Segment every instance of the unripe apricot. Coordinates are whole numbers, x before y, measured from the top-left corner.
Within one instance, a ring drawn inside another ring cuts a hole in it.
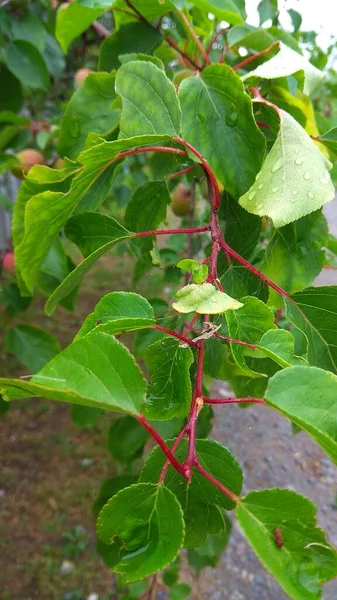
[[[20,164],[19,166],[13,168],[12,171],[15,176],[22,179],[34,165],[38,164],[43,165],[45,164],[45,160],[43,155],[37,150],[28,148],[18,153],[16,156]]]
[[[3,266],[3,270],[13,275],[15,275],[15,263],[14,256],[13,252],[7,252],[4,257],[2,261]]]
[[[171,206],[173,213],[177,216],[186,216],[189,214],[190,208],[191,193],[190,188],[185,185],[181,183],[176,186],[171,196],[172,203]]]
[[[78,88],[82,86],[85,80],[89,74],[93,72],[91,69],[87,68],[84,68],[77,70],[74,76],[74,84],[75,88]]]

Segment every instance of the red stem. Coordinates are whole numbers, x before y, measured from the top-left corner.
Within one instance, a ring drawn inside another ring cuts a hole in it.
[[[182,170],[172,174],[168,175],[167,179],[171,179],[185,174],[191,171],[195,168],[195,165],[192,165]]]
[[[145,147],[140,147],[121,152],[114,157],[114,161],[136,154],[140,153],[149,152],[158,152],[169,153],[183,156],[187,156],[186,152],[178,148],[167,147],[159,146],[143,146]]]
[[[162,437],[158,433],[150,424],[143,415],[139,415],[135,418],[137,418],[138,422],[143,426],[154,439],[160,447],[174,468],[181,474],[186,478],[184,467],[176,459],[173,454],[171,450],[166,444]]]
[[[249,64],[258,58],[268,53],[271,49],[277,45],[279,45],[279,41],[274,41],[268,48],[248,57],[233,67],[233,70],[237,70],[242,68]]]
[[[228,28],[222,28],[213,35],[208,45],[207,50],[208,55],[211,51],[213,47],[213,46],[220,36],[221,35],[228,30],[226,29]]]
[[[170,451],[174,454],[180,443],[186,433],[187,429],[187,424],[181,431],[177,438],[176,439]],[[169,466],[170,466],[170,461],[168,460],[167,459],[163,467],[160,477],[158,481],[159,484],[164,482],[165,477]]]
[[[258,347],[254,344],[252,344],[239,340],[225,336],[216,332],[215,331],[214,336],[220,339],[223,339],[224,341],[240,345],[247,347],[251,349],[255,349]]]
[[[204,402],[208,404],[226,404],[247,403],[266,404],[264,400],[259,398],[245,397],[247,398],[226,398],[220,399],[208,398],[204,398]]]
[[[220,249],[220,244],[216,241],[214,241],[212,245],[212,250],[210,258],[210,268],[208,278],[207,277],[207,282],[213,283],[216,278],[217,280],[217,259],[218,253]]]
[[[269,125],[266,123],[258,121],[256,121],[256,123],[259,127],[263,128],[270,129],[270,125]]]
[[[194,464],[201,475],[202,475],[212,483],[218,489],[223,493],[237,505],[240,501],[239,497],[237,496],[229,490],[220,482],[215,478],[208,472],[198,463]]]
[[[184,343],[185,343],[191,346],[195,346],[198,344],[197,343],[183,335],[181,335],[174,331],[166,328],[160,325],[157,324],[153,326],[156,329],[162,331],[167,334],[178,339]]]
[[[198,314],[197,312],[192,319],[189,324],[185,329],[184,334],[186,335],[193,327],[193,326],[197,320],[200,316],[199,312]]]
[[[178,10],[176,11],[185,25],[191,37],[200,51],[204,59],[205,63],[206,64],[210,65],[211,63],[210,57],[208,55],[207,51],[206,51],[190,23],[185,15],[182,11]]]
[[[209,226],[202,226],[204,227],[194,228],[171,229],[158,230],[148,231],[144,231],[136,233],[133,233],[131,237],[135,238],[136,237],[142,237],[154,235],[158,235],[181,234],[190,234],[201,233],[209,231]]]

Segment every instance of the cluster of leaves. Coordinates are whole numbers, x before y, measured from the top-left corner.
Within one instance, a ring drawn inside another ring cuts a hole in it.
[[[29,326],[18,325],[7,330],[7,346],[36,374],[30,379],[0,379],[0,391],[5,400],[35,396],[72,404],[74,420],[83,425],[93,424],[104,410],[124,413],[111,427],[108,446],[114,459],[128,466],[141,456],[151,436],[157,443],[140,470],[105,481],[95,505],[99,553],[123,584],[132,582],[136,594],[148,592],[134,583],[165,568],[163,582],[172,586],[171,598],[185,598],[190,590],[178,581],[178,554],[183,547],[198,574],[205,565],[214,565],[230,534],[227,512],[234,510],[248,542],[291,599],[302,600],[320,599],[322,584],[337,575],[337,554],[317,525],[312,501],[288,489],[267,489],[240,496],[244,473],[230,450],[207,438],[215,404],[254,403],[275,409],[313,437],[336,464],[337,460],[337,357],[335,339],[337,328],[337,286],[310,287],[324,265],[335,261],[336,242],[329,234],[322,207],[334,197],[333,162],[336,149],[336,131],[328,113],[321,117],[322,106],[332,106],[333,79],[323,83],[322,60],[313,38],[299,32],[300,16],[292,10],[293,32],[286,32],[278,27],[277,2],[263,0],[259,6],[260,28],[246,25],[243,0],[196,0],[187,3],[173,0],[75,0],[56,11],[55,34],[63,52],[93,25],[105,36],[99,50],[98,67],[70,97],[52,143],[63,163],[59,167],[35,164],[21,186],[14,208],[12,232],[16,262],[16,284],[10,283],[21,303],[38,292],[48,297],[45,309],[49,316],[59,304],[72,310],[82,279],[101,256],[112,251],[134,257],[134,287],[156,269],[171,292],[166,298],[149,300],[136,292],[114,291],[102,297],[69,346],[61,352],[54,338]],[[160,229],[168,220],[174,178],[180,176],[189,187],[190,207],[179,228]],[[10,57],[30,42],[14,29],[3,55],[12,78],[21,79]],[[210,379],[228,380],[236,397],[210,398]],[[114,30],[109,36],[99,19],[112,9]],[[310,44],[315,59],[310,62],[301,51]],[[121,341],[132,333],[133,355]],[[83,258],[76,266],[73,260],[75,247]],[[261,27],[269,18],[273,26]]]

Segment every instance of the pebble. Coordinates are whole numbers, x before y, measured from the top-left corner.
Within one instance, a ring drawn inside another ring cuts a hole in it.
[[[90,466],[93,462],[93,460],[89,458],[85,458],[81,461],[81,465],[85,467]]]
[[[321,461],[322,466],[329,467],[333,466],[332,465],[332,464],[331,460],[327,457],[323,457]]]
[[[4,489],[0,489],[0,498],[3,498],[4,497],[6,492],[5,491]]]
[[[99,595],[95,593],[91,593],[87,598],[87,600],[99,600]]]
[[[60,573],[63,575],[65,575],[69,574],[74,571],[74,567],[73,563],[67,560],[64,560],[61,565],[60,569]]]
[[[334,478],[329,475],[325,477],[325,483],[328,485],[333,485],[334,483]]]
[[[307,481],[308,481],[308,483],[312,485],[317,483],[317,478],[314,476],[310,476],[312,477],[309,477]]]

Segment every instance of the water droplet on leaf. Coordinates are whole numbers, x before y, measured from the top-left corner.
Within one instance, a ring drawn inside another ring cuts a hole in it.
[[[234,110],[226,115],[226,124],[232,127],[236,125],[238,120],[238,115],[237,111]]]
[[[306,181],[310,180],[311,176],[310,172],[308,171],[306,171],[303,176]]]
[[[198,115],[197,113],[197,119],[199,122],[199,123],[203,124],[205,121],[205,116],[203,114],[199,113]]]
[[[283,167],[284,163],[282,158],[279,158],[274,164],[272,168],[272,173],[275,173]]]
[[[258,189],[261,190],[262,189],[264,184],[262,184],[262,183],[258,185]]]
[[[293,190],[292,193],[293,196],[295,196],[299,193],[298,192],[297,190]]]
[[[297,165],[301,165],[303,164],[303,160],[300,158],[296,158],[295,160],[295,164]]]
[[[314,199],[315,195],[313,192],[309,191],[308,194],[308,196],[310,199]]]
[[[272,192],[274,193],[278,192],[279,188],[279,187],[276,186],[272,188]]]
[[[80,133],[80,129],[79,122],[76,115],[73,115],[69,125],[69,133],[71,137],[75,138],[79,137]]]
[[[255,176],[256,181],[260,178],[261,174],[261,171],[257,173],[256,178]]]
[[[250,193],[248,197],[249,199],[250,200],[254,200],[252,199],[256,196],[256,192],[254,191]]]
[[[325,177],[321,177],[320,180],[321,183],[323,184],[327,184],[328,182],[326,178]]]

